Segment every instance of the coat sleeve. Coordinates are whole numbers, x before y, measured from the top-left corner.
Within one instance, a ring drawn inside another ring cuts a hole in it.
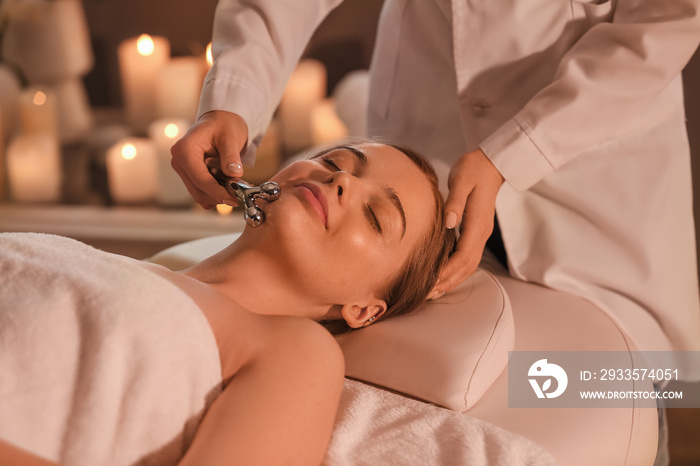
[[[214,65],[207,75],[201,94],[198,117],[211,110],[223,110],[235,113],[242,117],[248,125],[248,153],[244,154],[244,162],[250,164],[254,156],[255,146],[259,145],[263,134],[280,100],[286,84],[312,34],[318,25],[342,0],[220,0],[216,8],[213,32],[212,49]]]
[[[516,115],[483,141],[480,146],[508,182],[517,190],[525,190],[579,154],[618,139],[642,132],[667,119],[671,115],[659,113],[660,101],[690,59],[698,44],[700,36],[700,18],[698,14],[698,0],[619,0],[611,22],[599,23],[586,32],[562,58],[553,81],[534,96]]]

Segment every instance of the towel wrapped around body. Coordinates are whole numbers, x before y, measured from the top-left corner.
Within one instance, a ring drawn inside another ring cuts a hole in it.
[[[139,261],[97,250],[80,242],[58,236],[22,233],[0,235],[0,438],[40,456],[67,465],[175,465],[185,452],[206,409],[221,390],[221,364],[216,341],[206,318],[192,300],[175,285],[146,269]]]

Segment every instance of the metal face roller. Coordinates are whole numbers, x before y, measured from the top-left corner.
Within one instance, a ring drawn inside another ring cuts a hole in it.
[[[219,160],[215,158],[210,158],[205,161],[210,172],[220,185],[226,188],[229,193],[240,201],[245,206],[244,217],[247,223],[252,227],[256,227],[263,223],[265,219],[264,212],[255,204],[255,200],[260,198],[268,202],[272,202],[278,199],[281,193],[281,189],[277,183],[270,181],[264,183],[257,187],[253,186],[241,181],[234,181],[225,175],[218,166]]]

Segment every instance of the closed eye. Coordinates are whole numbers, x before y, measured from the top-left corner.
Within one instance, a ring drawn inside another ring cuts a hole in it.
[[[374,230],[379,234],[383,234],[383,231],[376,215],[372,208],[367,204],[366,204],[363,209],[366,217]]]
[[[332,159],[323,157],[325,158],[321,159],[324,164],[325,165],[335,171],[342,171],[340,168]]]

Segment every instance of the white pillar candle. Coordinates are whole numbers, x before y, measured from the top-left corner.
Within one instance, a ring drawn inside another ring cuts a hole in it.
[[[21,93],[19,102],[20,125],[22,134],[27,134],[42,133],[57,137],[57,116],[56,99],[54,93],[47,88],[31,87],[26,89]]]
[[[51,84],[87,74],[94,63],[88,29],[82,5],[79,0],[32,0],[8,3],[6,20],[7,28],[3,36],[2,51],[6,61],[17,64],[23,71],[29,82],[33,84]]]
[[[181,57],[170,60],[158,72],[155,89],[156,97],[156,114],[158,118],[172,118],[183,119],[193,123],[197,113],[200,94],[203,82],[201,57]]]
[[[252,167],[244,169],[244,179],[249,182],[258,185],[268,180],[278,171],[281,161],[281,146],[279,124],[278,120],[273,120],[268,127],[259,147],[256,152],[255,165]]]
[[[280,103],[279,116],[281,121],[283,141],[287,152],[294,152],[308,147],[311,143],[311,111],[314,104],[325,97],[327,85],[327,73],[323,64],[315,60],[306,59],[300,61],[289,80]]]
[[[331,99],[325,99],[316,103],[313,108],[311,117],[312,123],[312,141],[315,146],[340,140],[348,136],[348,132],[347,128],[337,115],[335,107],[335,102]]]
[[[333,93],[333,98],[336,103],[336,112],[338,116],[348,129],[349,136],[358,137],[363,137],[367,135],[367,118],[369,95],[369,72],[366,70],[357,70],[347,74],[337,85]]]
[[[91,157],[95,160],[98,167],[106,169],[106,156],[107,152],[111,147],[119,142],[132,136],[132,134],[127,126],[119,124],[111,124],[113,125],[100,126],[90,133],[86,142],[87,147]]]
[[[191,205],[192,199],[184,184],[179,176],[171,166],[171,154],[170,150],[174,143],[181,138],[185,134],[189,127],[189,122],[184,120],[161,119],[152,123],[149,129],[149,136],[155,144],[157,153],[158,175],[158,188],[157,199],[160,205],[167,206],[186,206]]]
[[[85,88],[80,79],[71,79],[56,85],[53,89],[56,97],[58,122],[58,130],[60,141],[65,144],[69,144],[81,141],[86,137],[92,128],[93,124],[93,120],[90,106]]]
[[[145,34],[137,38],[131,38],[121,43],[118,48],[119,63],[122,86],[122,96],[124,101],[127,120],[134,130],[140,133],[145,133],[150,123],[155,119],[156,109],[155,85],[157,76],[160,70],[167,62],[170,56],[170,45],[166,38],[160,37],[153,37]]]
[[[60,200],[62,180],[61,164],[58,144],[56,138],[48,134],[35,133],[31,134],[21,134],[14,139],[7,150],[7,171],[11,198],[18,202],[55,202]]]
[[[0,115],[2,119],[1,123],[3,130],[0,136],[4,141],[8,141],[15,129],[21,89],[20,83],[18,78],[14,71],[7,65],[0,63]]]
[[[119,142],[107,151],[107,170],[109,187],[111,196],[115,203],[124,204],[146,203],[155,199],[158,180],[158,175],[155,144],[150,140],[142,138],[129,138]]]

